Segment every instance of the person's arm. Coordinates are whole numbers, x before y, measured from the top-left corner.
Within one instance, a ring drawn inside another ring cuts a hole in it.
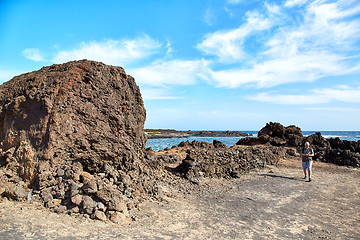
[[[310,157],[314,157],[314,151],[311,147],[311,152],[308,156]]]
[[[300,156],[311,157],[315,156],[314,155],[314,153],[313,149],[311,149],[311,153],[309,154],[307,154],[300,152]]]
[[[300,156],[307,156],[304,152],[304,150],[302,149],[300,149]]]

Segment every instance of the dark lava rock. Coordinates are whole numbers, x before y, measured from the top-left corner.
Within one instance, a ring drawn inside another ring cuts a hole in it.
[[[256,137],[247,137],[245,138],[239,139],[239,141],[235,144],[238,145],[244,145],[251,146],[265,144],[268,142],[263,139]]]
[[[261,129],[258,133],[258,137],[264,136],[275,137],[282,139],[284,138],[285,134],[285,127],[279,123],[273,122],[269,122],[271,123],[267,123],[266,126]]]
[[[83,60],[45,67],[39,70],[18,76],[0,86],[0,170],[5,169],[12,174],[1,174],[0,182],[14,182],[18,185],[30,186],[34,199],[40,199],[47,207],[54,207],[53,198],[58,198],[55,203],[61,202],[72,213],[83,212],[93,215],[96,203],[100,200],[106,209],[113,211],[126,211],[126,206],[123,195],[131,196],[131,202],[144,198],[148,191],[144,189],[142,182],[143,176],[139,173],[150,172],[144,154],[146,137],[143,129],[146,113],[140,91],[133,78],[125,73],[124,69],[92,61]],[[12,193],[5,189],[0,195],[16,199],[25,197],[25,192]],[[121,183],[122,179],[125,186],[119,186],[119,190],[104,188],[111,183]],[[104,219],[102,213],[96,213],[96,218]],[[120,175],[129,175],[132,179],[126,179]],[[64,206],[55,208],[64,210]]]
[[[226,148],[227,146],[223,143],[219,141],[215,140],[213,140],[213,144],[215,148]]]
[[[145,120],[145,110],[140,92],[133,78],[127,75],[121,67],[115,67],[92,61],[82,60],[42,68],[38,71],[28,73],[15,77],[10,81],[3,84],[0,88],[0,116],[1,166],[13,167],[25,180],[33,180],[39,165],[50,163],[57,163],[66,161],[75,162],[80,162],[88,172],[98,172],[107,163],[118,169],[128,170],[134,167],[141,157],[146,140],[143,128]],[[16,149],[8,155],[7,152],[13,148]],[[17,161],[10,161],[13,156]]]
[[[297,151],[300,151],[306,141],[309,142],[315,153],[313,159],[316,160],[333,163],[340,165],[346,165],[356,167],[360,167],[360,142],[355,142],[338,139],[340,138],[331,139],[326,139],[318,132],[307,137],[303,137],[302,133],[300,128],[292,125],[285,127],[278,123],[271,122],[266,124],[266,126],[260,130],[257,137],[240,139],[235,145],[246,145],[250,146],[266,144],[276,146],[281,146],[296,147]],[[297,154],[292,150],[288,149],[287,154],[294,157]]]
[[[251,146],[260,144],[264,144],[268,143],[274,146],[288,146],[295,147],[302,143],[303,137],[302,133],[300,128],[292,125],[285,127],[279,123],[270,122],[258,132],[258,137],[253,138],[251,137],[240,139],[235,145],[249,145]]]
[[[179,152],[185,152],[187,153],[186,157],[173,171],[194,183],[199,184],[203,178],[209,177],[222,178],[235,178],[246,172],[255,169],[263,168],[269,165],[277,164],[279,160],[289,156],[285,148],[272,146],[272,145],[252,147],[247,146],[245,147],[235,146],[231,147],[217,148],[211,145],[206,145],[202,148],[198,147],[200,144],[194,141],[190,143],[186,142],[179,145],[176,149]]]
[[[300,143],[303,138],[303,136],[300,128],[296,127],[297,126],[292,125],[285,127],[279,123],[273,122],[271,122],[266,124],[266,126],[261,129],[258,134],[258,138],[264,141],[264,142],[268,142],[272,145],[277,146],[291,146],[295,147],[296,146]]]

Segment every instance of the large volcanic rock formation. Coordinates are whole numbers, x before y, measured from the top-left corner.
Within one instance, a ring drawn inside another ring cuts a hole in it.
[[[9,167],[16,169],[24,180],[31,180],[41,165],[46,164],[52,165],[68,161],[81,163],[88,172],[97,172],[107,164],[119,169],[129,170],[140,160],[146,139],[143,130],[145,119],[145,111],[140,92],[133,78],[127,75],[122,68],[109,66],[100,63],[84,60],[42,68],[41,70],[21,75],[2,85],[0,89],[0,136],[2,156],[1,165],[14,165]],[[13,157],[17,161],[12,161]]]
[[[103,211],[124,209],[120,205],[130,201],[125,201],[123,195],[130,199],[135,197],[134,190],[124,192],[135,184],[141,182],[139,173],[144,170],[145,166],[142,162],[146,138],[143,130],[146,114],[139,88],[132,77],[126,74],[123,68],[110,66],[98,62],[83,60],[45,67],[40,70],[18,76],[0,86],[0,166],[2,170],[0,177],[6,177],[15,183],[27,182],[41,198],[50,207],[55,206],[53,199],[57,199],[68,208],[76,206],[82,211],[91,214],[95,211],[98,203],[104,204],[104,208],[100,207]],[[3,195],[6,188],[2,188]],[[142,188],[136,188],[139,192]]]

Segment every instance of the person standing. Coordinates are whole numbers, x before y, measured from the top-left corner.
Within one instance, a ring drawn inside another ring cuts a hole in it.
[[[308,142],[306,142],[300,153],[300,154],[302,157],[302,165],[304,173],[304,179],[306,179],[308,172],[308,182],[312,181],[311,180],[311,176],[312,160],[313,155],[314,157],[314,152],[312,148],[310,147],[310,143]]]

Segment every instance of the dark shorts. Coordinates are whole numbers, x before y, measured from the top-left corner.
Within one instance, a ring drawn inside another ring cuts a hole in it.
[[[303,161],[302,164],[303,170],[306,171],[306,170],[311,171],[312,165],[312,161]]]

